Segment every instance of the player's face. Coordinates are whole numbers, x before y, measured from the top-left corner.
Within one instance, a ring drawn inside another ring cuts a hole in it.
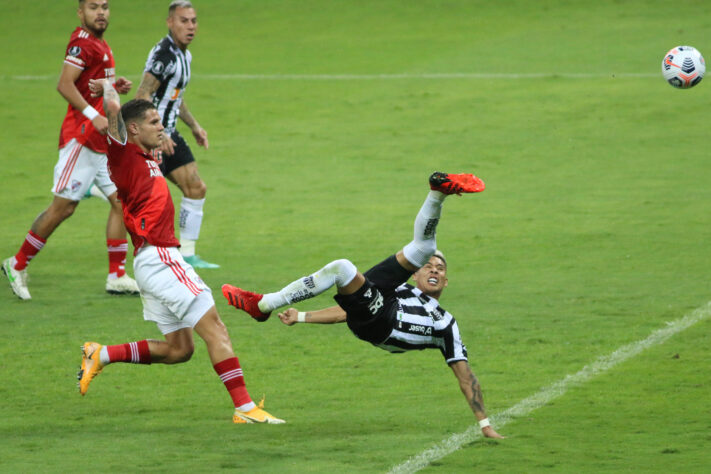
[[[110,13],[108,0],[87,0],[79,8],[78,13],[82,26],[98,37],[101,37],[109,24],[109,17]]]
[[[446,264],[438,256],[432,256],[428,262],[413,275],[413,278],[416,283],[417,288],[427,295],[432,297],[439,298],[443,290],[448,285],[448,280],[446,276]]]
[[[159,147],[161,145],[164,127],[163,127],[160,116],[156,109],[149,109],[145,114],[142,122],[137,123],[138,127],[137,140],[144,147],[148,150],[152,150]]]
[[[198,26],[196,13],[193,8],[185,8],[177,7],[167,19],[167,24],[173,38],[176,43],[181,49],[185,49],[193,40],[197,31],[197,26]]]

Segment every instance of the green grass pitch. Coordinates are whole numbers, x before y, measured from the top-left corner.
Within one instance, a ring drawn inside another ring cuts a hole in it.
[[[450,283],[441,304],[456,316],[490,414],[495,415],[617,348],[641,339],[711,300],[711,198],[708,120],[711,78],[689,91],[674,90],[662,80],[659,63],[670,47],[688,43],[711,57],[711,3],[700,1],[564,1],[364,0],[244,1],[208,0],[196,3],[201,28],[192,47],[194,77],[184,97],[210,137],[210,150],[198,149],[186,128],[181,129],[195,151],[208,193],[199,252],[223,268],[199,272],[215,293],[218,310],[230,331],[254,399],[266,393],[267,409],[289,422],[282,426],[236,426],[231,423],[231,405],[199,339],[191,362],[176,366],[111,365],[96,379],[83,399],[74,386],[83,341],[117,343],[161,336],[153,324],[142,321],[140,299],[112,297],[103,292],[106,264],[104,233],[107,205],[95,199],[84,201],[30,266],[32,302],[21,302],[0,284],[0,472],[62,472],[82,470],[122,472],[385,472],[476,422],[437,351],[392,356],[354,338],[344,325],[288,328],[273,320],[259,325],[228,307],[218,289],[225,282],[268,292],[337,258],[347,257],[363,270],[406,244],[431,171],[474,172],[488,183],[484,194],[448,200],[438,232],[438,244],[448,257]],[[707,319],[500,428],[506,441],[477,440],[426,467],[425,472],[702,472],[709,469],[711,321]],[[65,44],[76,23],[75,2],[3,2],[0,114],[2,179],[0,233],[2,259],[16,252],[34,217],[49,203],[58,132],[67,105],[55,90]],[[163,34],[168,1],[113,2],[108,38],[120,74],[138,82],[148,50]],[[331,304],[330,294],[299,307],[311,309]]]

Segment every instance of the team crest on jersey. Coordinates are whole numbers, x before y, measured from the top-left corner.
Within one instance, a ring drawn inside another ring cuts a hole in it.
[[[72,56],[78,56],[81,52],[81,48],[78,46],[73,46],[68,50],[68,54]]]
[[[109,58],[107,54],[105,52],[103,59],[104,62],[109,61]]]
[[[151,68],[151,72],[156,75],[161,75],[165,69],[165,65],[161,62],[159,61],[155,61]]]
[[[162,150],[158,148],[156,148],[150,152],[151,155],[157,164],[162,164]]]

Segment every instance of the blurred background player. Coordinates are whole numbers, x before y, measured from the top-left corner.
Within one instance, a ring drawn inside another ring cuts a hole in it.
[[[196,268],[218,268],[219,265],[207,262],[197,255],[195,249],[201,228],[206,191],[206,186],[198,174],[197,164],[191,150],[176,128],[176,122],[178,117],[189,127],[198,145],[208,148],[207,132],[202,128],[190,112],[183,97],[191,75],[191,54],[187,47],[193,40],[197,31],[197,16],[191,2],[177,0],[170,3],[167,21],[169,32],[149,53],[142,79],[137,91],[136,98],[152,101],[161,116],[165,131],[159,159],[161,172],[179,187],[183,194],[180,206],[179,220],[181,253],[186,261]]]
[[[293,282],[277,292],[263,295],[246,291],[230,285],[222,285],[223,294],[230,304],[247,312],[258,321],[266,321],[272,310],[319,295],[335,285],[337,306],[317,311],[300,312],[292,307],[278,315],[287,326],[298,322],[325,323],[345,322],[357,337],[389,352],[401,352],[431,348],[439,349],[458,381],[461,390],[479,423],[484,437],[503,438],[490,425],[484,406],[480,384],[469,366],[466,349],[462,342],[456,321],[451,314],[439,306],[438,300],[448,283],[446,275],[447,265],[443,255],[436,250],[435,230],[440,218],[442,206],[447,195],[483,191],[485,187],[482,181],[470,174],[451,175],[437,172],[430,177],[430,191],[415,220],[413,240],[395,255],[388,258],[362,275],[348,259],[336,260],[314,273]],[[416,283],[416,288],[406,282],[412,275]]]
[[[17,254],[3,261],[2,268],[10,283],[13,292],[24,301],[32,298],[27,286],[27,265],[43,247],[50,236],[59,225],[73,214],[79,202],[92,185],[96,185],[111,203],[106,231],[109,265],[109,271],[105,287],[107,292],[115,294],[138,294],[136,282],[126,274],[124,269],[128,245],[122,217],[121,205],[116,198],[116,188],[109,177],[106,161],[107,144],[106,140],[107,120],[102,113],[102,97],[91,97],[87,82],[93,78],[107,78],[119,93],[126,94],[131,90],[131,82],[122,77],[115,81],[115,64],[111,49],[102,37],[108,27],[110,10],[108,0],[78,0],[78,16],[82,24],[71,34],[57,88],[69,105],[61,129],[59,143],[59,159],[54,170],[53,194],[54,198],[49,207],[36,218]]]
[[[83,355],[81,368],[78,376],[80,393],[85,395],[91,381],[107,364],[117,362],[174,364],[189,361],[194,350],[193,329],[205,342],[213,367],[229,392],[234,404],[233,422],[238,423],[285,423],[254,404],[247,391],[241,367],[234,353],[229,335],[217,312],[211,292],[192,267],[185,262],[177,248],[178,244],[174,231],[174,208],[168,186],[151,152],[161,144],[164,128],[159,114],[151,102],[140,99],[129,101],[121,108],[118,95],[109,82],[104,79],[90,82],[90,86],[95,94],[103,94],[109,135],[108,165],[124,210],[123,215],[134,245],[134,270],[143,301],[144,319],[156,322],[165,340],[145,340],[105,347],[95,342],[86,342],[82,348]]]

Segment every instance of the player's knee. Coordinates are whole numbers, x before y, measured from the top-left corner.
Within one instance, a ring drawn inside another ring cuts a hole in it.
[[[190,360],[194,352],[194,344],[188,344],[181,346],[172,348],[171,355],[170,359],[172,363],[181,363],[186,362]]]
[[[332,274],[335,278],[336,285],[341,288],[351,282],[357,273],[357,268],[349,259],[341,259],[330,262],[324,269],[324,270]]]
[[[76,209],[78,203],[72,202],[69,203],[65,203],[61,205],[53,205],[49,208],[47,213],[49,218],[57,223],[61,222],[71,217]]]
[[[221,344],[231,344],[230,341],[229,334],[225,325],[222,320],[218,316],[215,326],[215,340]]]
[[[111,211],[120,215],[123,216],[123,211],[121,202],[118,198],[116,193],[113,193],[112,195],[107,198],[111,206]]]
[[[206,194],[206,190],[207,188],[205,183],[200,179],[196,182],[191,184],[187,193],[186,197],[193,199],[201,199],[205,198]]]

